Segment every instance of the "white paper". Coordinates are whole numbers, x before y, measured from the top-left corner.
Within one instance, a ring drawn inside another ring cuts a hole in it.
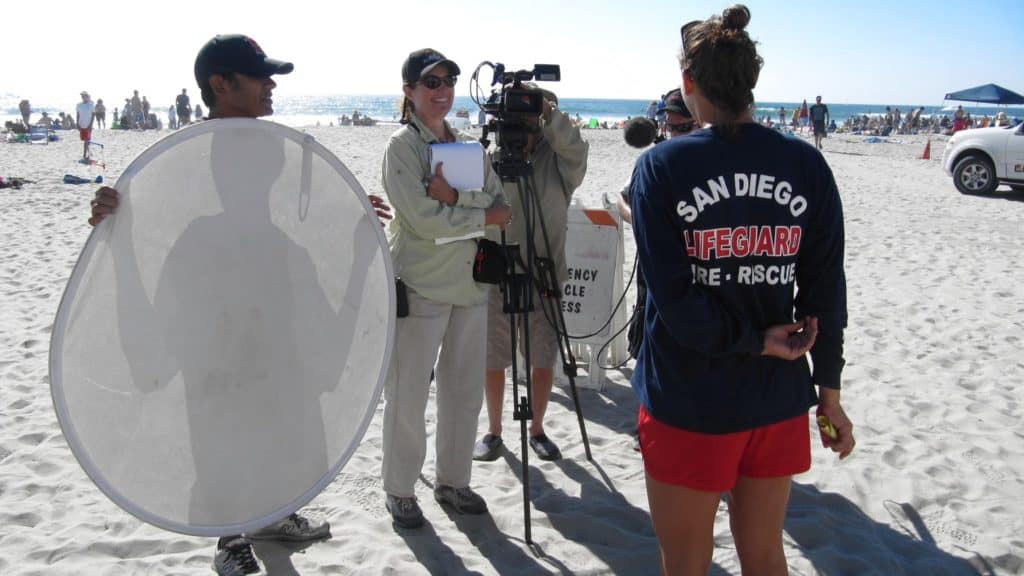
[[[484,230],[478,230],[459,236],[436,238],[435,241],[435,245],[441,245],[448,244],[453,242],[477,238],[486,236]]]
[[[457,142],[455,143],[440,143],[431,145],[429,158],[431,174],[435,174],[438,163],[444,163],[442,168],[445,179],[451,187],[457,190],[478,190],[483,188],[484,182],[484,151],[479,142]]]

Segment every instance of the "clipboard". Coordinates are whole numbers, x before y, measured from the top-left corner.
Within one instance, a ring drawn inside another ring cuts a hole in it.
[[[434,174],[438,163],[443,163],[444,176],[450,186],[457,190],[478,190],[484,187],[484,150],[479,142],[456,142],[454,143],[436,143],[429,146],[428,160],[430,165],[430,173]]]

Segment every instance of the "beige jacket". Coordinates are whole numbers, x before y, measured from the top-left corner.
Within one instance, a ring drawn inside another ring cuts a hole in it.
[[[565,256],[568,208],[573,193],[582,183],[586,173],[589,144],[582,139],[579,128],[574,126],[567,114],[555,108],[551,112],[551,120],[543,124],[542,131],[543,137],[529,158],[533,168],[533,186],[539,209],[539,214],[543,219],[558,281],[563,284],[568,278]],[[503,182],[505,196],[513,206],[513,219],[506,231],[506,241],[519,243],[522,256],[526,259],[526,247],[523,240],[526,235],[526,223],[518,184],[514,182]],[[538,256],[548,257],[539,219],[533,227],[534,243]],[[498,230],[488,230],[488,237],[497,242],[500,237]]]
[[[382,182],[395,216],[390,226],[391,236],[390,246],[396,274],[411,288],[428,299],[455,305],[473,305],[485,302],[489,285],[476,283],[471,276],[477,246],[475,240],[462,240],[439,245],[434,242],[439,238],[450,238],[484,230],[485,210],[502,196],[500,181],[489,165],[485,166],[485,184],[482,190],[459,190],[457,204],[449,207],[427,196],[424,181],[430,174],[428,155],[430,144],[439,141],[414,113],[410,122],[392,134],[386,148],[382,168]],[[456,131],[445,125],[458,141],[474,141],[471,136]]]

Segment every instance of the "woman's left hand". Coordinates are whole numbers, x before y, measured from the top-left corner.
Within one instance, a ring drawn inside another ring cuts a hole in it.
[[[429,197],[449,206],[455,205],[458,199],[458,192],[448,185],[443,173],[443,162],[439,162],[434,173],[426,180],[427,193]]]

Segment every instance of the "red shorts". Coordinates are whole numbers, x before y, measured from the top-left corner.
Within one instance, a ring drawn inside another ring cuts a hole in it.
[[[79,128],[80,138],[81,141],[91,141],[91,136],[92,128]]]
[[[638,425],[641,448],[646,472],[654,479],[667,484],[680,485],[696,490],[715,492],[724,492],[733,489],[738,477],[767,478],[789,476],[807,471],[810,467],[810,434],[807,413],[778,423],[746,431],[726,434],[706,434],[691,432],[668,425],[655,419],[641,406],[638,416]]]

